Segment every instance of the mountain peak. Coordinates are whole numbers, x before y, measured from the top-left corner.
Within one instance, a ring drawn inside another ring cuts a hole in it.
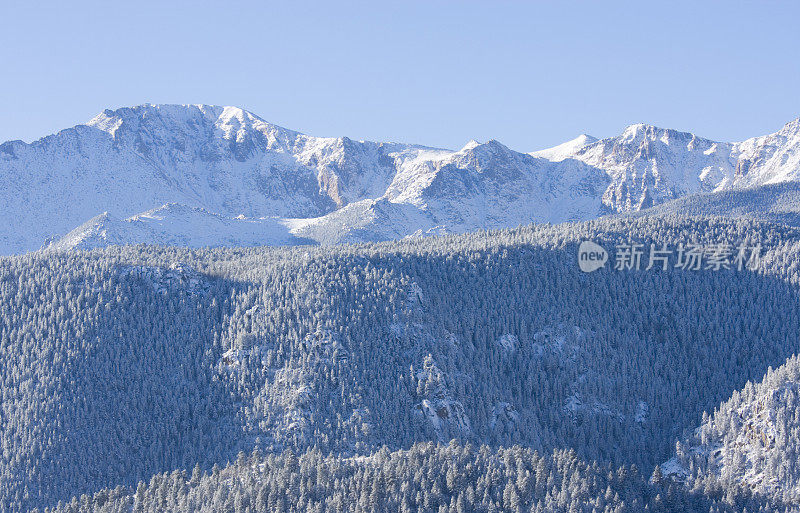
[[[617,140],[623,144],[632,143],[637,144],[645,140],[653,141],[657,139],[668,145],[673,143],[688,144],[692,141],[705,141],[709,144],[715,142],[696,135],[690,132],[686,132],[642,123],[627,126]]]
[[[553,147],[531,152],[533,156],[547,159],[553,161],[560,161],[573,156],[578,151],[588,145],[598,141],[598,139],[590,135],[582,134],[577,137],[566,142]]]
[[[86,125],[99,127],[105,125],[110,121],[115,123],[119,121],[128,122],[136,120],[140,121],[155,118],[177,122],[190,122],[200,117],[210,120],[225,122],[237,121],[241,123],[266,123],[262,118],[244,109],[234,106],[221,106],[205,104],[150,104],[146,103],[130,107],[124,107],[116,109],[107,109],[90,120]]]
[[[118,129],[124,125],[137,128],[146,125],[156,119],[159,123],[167,126],[175,124],[183,124],[192,119],[198,117],[217,119],[225,108],[215,106],[201,105],[153,104],[142,104],[136,106],[113,109],[106,109],[86,123],[87,126],[94,127],[114,135]]]
[[[463,152],[471,150],[481,145],[482,143],[474,139],[473,139],[468,142],[461,148],[460,152]]]
[[[569,142],[575,143],[584,144],[582,145],[590,144],[599,140],[595,137],[588,134],[581,134],[576,138]]]
[[[216,110],[221,109],[221,111],[218,115],[218,121],[233,122],[237,122],[241,124],[259,122],[266,123],[263,119],[256,115],[239,107],[229,106],[212,108]]]
[[[167,139],[178,134],[194,137],[207,135],[216,130],[221,131],[220,139],[240,141],[247,138],[248,133],[257,132],[264,135],[271,133],[282,139],[297,137],[298,133],[269,123],[253,113],[239,107],[201,104],[142,104],[136,106],[105,110],[87,122],[86,126],[96,128],[108,133],[113,137],[117,137],[117,132],[121,129],[126,133],[134,133],[147,132],[151,134],[160,134],[159,138]]]
[[[621,135],[624,138],[633,138],[641,135],[647,133],[651,133],[662,130],[656,126],[642,123],[638,123],[629,125],[624,129]]]
[[[785,124],[779,132],[785,134],[795,134],[800,133],[800,117],[799,117]]]
[[[159,104],[146,103],[138,105],[121,107],[114,109],[106,109],[94,118],[124,118],[154,116],[179,118],[180,117],[186,117],[196,113],[201,113],[205,115],[216,117],[220,116],[225,109],[235,109],[242,110],[235,107],[230,107],[202,104]]]
[[[669,128],[665,128],[650,124],[642,123],[628,125],[622,132],[622,137],[629,136],[634,136],[642,134],[682,134],[689,133]]]
[[[483,143],[473,140],[469,141],[460,151],[461,152],[473,151],[483,149],[492,150],[509,151],[510,149],[499,141],[495,139],[491,139]]]

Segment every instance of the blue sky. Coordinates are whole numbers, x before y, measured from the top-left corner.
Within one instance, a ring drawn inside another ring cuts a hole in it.
[[[517,150],[530,151],[557,144],[585,132],[601,138],[617,134],[628,124],[643,122],[690,131],[713,139],[738,140],[776,130],[800,113],[800,2],[468,2],[119,2],[4,2],[0,8],[0,140],[17,139],[28,141],[87,120],[103,109],[145,103],[205,103],[241,106],[276,124],[315,135],[412,142],[457,149],[470,139],[496,139]]]

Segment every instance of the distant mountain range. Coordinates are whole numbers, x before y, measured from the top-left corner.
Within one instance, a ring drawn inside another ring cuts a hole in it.
[[[634,212],[695,195],[797,181],[800,176],[800,118],[788,123],[778,132],[736,143],[715,142],[687,133],[640,124],[627,127],[620,136],[600,140],[584,135],[553,148],[530,153],[516,152],[496,141],[471,142],[456,151],[414,145],[313,137],[273,125],[240,108],[199,105],[144,105],[105,111],[88,122],[33,142],[11,141],[0,145],[0,197],[8,222],[0,226],[0,254],[14,254],[46,247],[64,249],[142,242],[191,246],[272,245],[371,241],[441,233],[456,233],[539,222],[586,220],[607,214]]]

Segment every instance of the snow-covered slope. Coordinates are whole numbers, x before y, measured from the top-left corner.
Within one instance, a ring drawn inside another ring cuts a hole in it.
[[[143,243],[193,247],[283,245],[309,244],[315,241],[302,239],[292,235],[284,220],[277,218],[246,218],[242,216],[234,218],[212,213],[203,209],[172,203],[120,221],[107,213],[96,216],[46,247],[55,250],[88,249],[110,245],[134,244]]]
[[[91,219],[62,237],[47,244],[45,250],[91,249],[105,246],[143,243],[190,247],[238,247],[269,245],[334,244],[351,242],[380,241],[405,238],[412,227],[418,227],[411,235],[421,236],[447,233],[446,229],[433,226],[433,221],[413,205],[393,203],[384,198],[377,200],[366,199],[348,205],[330,214],[314,218],[286,218],[272,217],[250,218],[242,216],[232,217],[213,213],[201,208],[172,203],[125,219],[115,218],[106,212]]]
[[[550,148],[533,152],[530,154],[553,161],[560,161],[573,156],[577,151],[586,146],[597,141],[598,139],[592,136],[586,134],[582,134],[574,139]]]
[[[585,135],[551,149],[527,154],[514,151],[495,141],[471,142],[456,152],[413,145],[312,137],[276,126],[240,108],[200,105],[144,105],[103,112],[88,122],[28,144],[16,140],[0,145],[0,204],[8,222],[0,226],[0,255],[35,250],[46,244],[60,248],[93,246],[124,241],[159,242],[196,246],[213,245],[295,244],[304,238],[323,243],[385,239],[430,233],[463,232],[483,228],[513,227],[520,224],[590,219],[606,213],[635,211],[687,195],[798,179],[800,172],[800,120],[792,121],[777,133],[737,143],[718,143],[686,133],[633,124],[617,137],[600,140]]]

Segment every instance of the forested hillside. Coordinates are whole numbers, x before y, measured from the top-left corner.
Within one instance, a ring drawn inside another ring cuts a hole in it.
[[[797,464],[800,451],[800,411],[798,405],[800,386],[800,360],[794,355],[783,366],[770,370],[759,383],[749,382],[710,415],[705,415],[701,426],[677,446],[678,454],[664,465],[667,475],[686,481],[695,487],[703,487],[710,481],[717,481],[727,486],[744,485],[766,496],[777,497],[789,503],[800,502],[800,469]]]
[[[740,219],[745,218],[785,224],[793,226],[800,226],[800,182],[784,182],[743,189],[691,195],[644,210],[626,215],[639,216],[660,216],[669,215],[726,217]]]
[[[422,443],[391,453],[386,448],[366,458],[341,458],[323,455],[314,448],[296,456],[291,450],[278,454],[241,453],[234,463],[225,468],[214,467],[209,473],[195,467],[191,472],[181,471],[160,474],[138,485],[135,490],[119,487],[59,504],[51,513],[150,512],[298,512],[315,511],[358,512],[362,511],[391,512],[532,512],[537,513],[598,512],[617,513],[636,511],[703,513],[708,512],[785,511],[787,506],[779,502],[772,503],[741,488],[710,488],[701,493],[689,491],[680,484],[669,481],[649,482],[635,466],[612,467],[608,465],[588,464],[577,457],[574,451],[558,450],[546,456],[518,446],[493,450],[486,446],[475,447],[452,442],[447,446]]]
[[[526,448],[525,465],[542,464],[587,483],[589,496],[597,498],[620,484],[594,468],[637,466],[643,477],[672,455],[677,440],[736,390],[782,363],[800,347],[800,304],[797,296],[800,231],[782,225],[717,219],[645,218],[523,228],[486,233],[353,246],[198,250],[144,246],[112,247],[91,252],[34,254],[0,260],[0,359],[3,363],[0,446],[0,512],[17,512],[117,486],[136,487],[156,474],[199,467],[207,472],[257,448],[264,454],[267,474],[279,473],[289,452],[332,455],[326,463],[364,482],[370,458],[395,458],[386,471],[418,452],[423,441],[487,444],[502,460],[514,443]],[[613,263],[587,275],[577,265],[577,245],[588,238],[609,249],[630,240],[645,244],[747,244],[764,248],[756,269],[615,271]],[[618,492],[625,504],[652,504],[651,489]],[[332,499],[334,488],[351,486],[344,481],[317,489],[316,503]],[[492,475],[495,457],[481,456],[474,475]],[[198,495],[220,487],[213,472]],[[424,472],[442,465],[428,460],[415,463]],[[545,496],[527,494],[525,511]],[[450,449],[426,449],[447,460]],[[412,450],[388,457],[382,450]],[[413,489],[429,493],[420,480]],[[533,449],[549,456],[534,459]]]

